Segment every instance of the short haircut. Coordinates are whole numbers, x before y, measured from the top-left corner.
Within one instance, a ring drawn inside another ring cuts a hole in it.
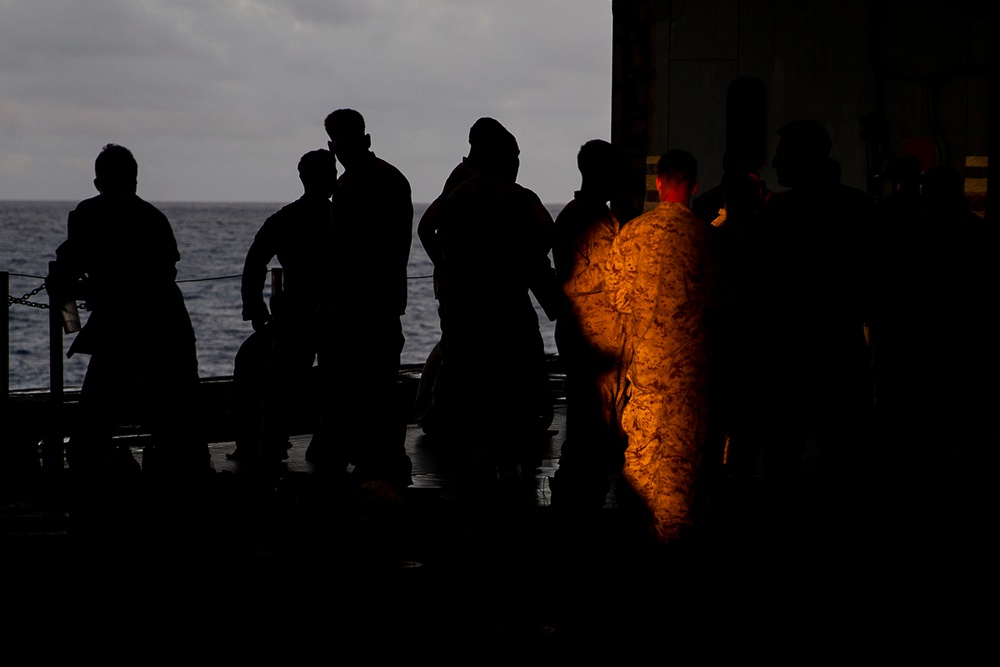
[[[669,150],[660,157],[657,166],[657,175],[666,180],[678,181],[693,184],[697,182],[697,162],[691,153],[683,150]]]
[[[316,175],[335,173],[336,169],[336,162],[334,154],[325,149],[320,149],[305,153],[301,158],[298,164],[298,170],[300,177],[307,178]]]
[[[329,114],[324,121],[325,130],[332,140],[337,138],[354,137],[363,137],[365,134],[365,122],[363,117],[358,111],[351,109],[338,109]]]
[[[137,181],[137,173],[138,169],[136,160],[130,150],[122,146],[109,143],[103,147],[95,161],[95,174],[96,178],[113,187],[118,186],[133,186]]]

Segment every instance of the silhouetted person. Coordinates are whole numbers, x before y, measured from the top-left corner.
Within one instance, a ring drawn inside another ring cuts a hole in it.
[[[309,371],[318,356],[323,372],[330,363],[330,332],[336,325],[336,285],[329,259],[336,246],[330,198],[338,180],[335,156],[325,149],[304,154],[298,163],[298,173],[304,189],[303,195],[268,218],[257,232],[245,259],[241,289],[244,321],[251,321],[255,332],[241,347],[234,370],[234,421],[237,428],[237,449],[232,458],[243,461],[275,462],[287,458],[289,430],[288,420],[302,401]],[[276,256],[283,270],[282,290],[271,297],[271,311],[262,296],[269,263]]]
[[[748,334],[741,342],[742,394],[740,398],[757,443],[764,448],[764,478],[770,492],[771,508],[784,512],[798,509],[803,503],[794,485],[799,480],[806,443],[811,440],[817,444],[823,478],[835,486],[811,485],[810,491],[831,493],[824,500],[834,502],[833,488],[841,517],[847,518],[858,499],[857,474],[863,467],[862,456],[868,452],[871,406],[870,358],[864,327],[870,312],[870,209],[865,193],[839,183],[840,165],[829,157],[832,142],[823,124],[805,119],[781,127],[773,163],[780,184],[790,189],[771,198],[754,225],[743,263],[742,326]]]
[[[726,91],[725,148],[721,183],[705,191],[693,200],[692,211],[708,225],[708,244],[711,270],[710,291],[712,304],[706,319],[710,362],[709,387],[710,402],[709,425],[702,475],[708,483],[723,482],[722,472],[742,485],[752,479],[753,458],[746,455],[748,448],[740,446],[740,414],[735,395],[736,346],[745,333],[740,330],[735,313],[741,287],[739,260],[744,256],[741,249],[756,216],[772,194],[758,173],[765,161],[767,141],[767,93],[765,83],[756,77],[740,76],[731,81]],[[725,490],[709,489],[709,495]]]
[[[623,154],[606,141],[592,140],[582,146],[577,157],[583,184],[556,218],[553,254],[556,273],[566,297],[566,309],[558,316],[555,338],[566,375],[567,420],[565,441],[562,447],[559,467],[553,485],[553,503],[595,508],[602,507],[609,488],[609,472],[621,469],[624,438],[620,432],[620,418],[624,395],[624,380],[621,367],[624,341],[619,314],[605,294],[605,272],[612,245],[620,226],[607,203],[620,188],[625,167]]]
[[[998,332],[996,239],[985,221],[970,210],[964,191],[964,179],[959,172],[949,166],[936,166],[924,173],[921,180],[921,198],[930,234],[937,238],[935,268],[939,278],[936,285],[927,290],[925,305],[934,314],[923,323],[937,338],[926,381],[935,383],[926,394],[937,399],[921,417],[926,417],[925,461],[916,462],[912,469],[946,475],[949,488],[956,495],[940,505],[933,504],[930,512],[943,519],[951,518],[955,512],[968,512],[970,518],[958,523],[963,528],[977,531],[981,528],[972,521],[993,517],[986,508],[992,501],[990,472],[996,459],[998,390],[996,381]]]
[[[340,469],[350,462],[355,466],[353,475],[358,481],[388,481],[398,489],[410,484],[410,462],[405,451],[405,418],[397,388],[400,356],[404,341],[400,319],[405,311],[407,295],[407,266],[413,226],[413,210],[410,186],[403,173],[371,152],[371,141],[361,114],[349,108],[329,113],[324,122],[330,149],[345,168],[332,199],[338,253],[338,325],[332,333],[334,344],[340,355],[337,379],[339,396],[333,409],[337,428],[344,430],[336,435],[326,429],[309,447],[306,458],[316,464]]]
[[[447,196],[460,184],[481,171],[480,165],[489,163],[493,156],[505,150],[505,144],[509,143],[510,134],[496,119],[484,117],[477,120],[470,129],[469,134],[470,151],[468,156],[463,158],[448,176],[441,193],[427,209],[422,216],[417,226],[417,232],[421,243],[435,267],[440,263],[440,244],[437,237],[440,208]]]
[[[757,215],[773,194],[759,176],[757,161],[761,156],[727,152],[724,158],[724,174],[721,184],[707,191],[694,200],[692,211],[706,223],[711,272],[711,304],[706,325],[709,334],[710,362],[710,429],[706,445],[706,473],[719,474],[723,461],[745,480],[753,464],[749,451],[738,443],[740,427],[739,407],[736,403],[735,389],[736,352],[739,340],[746,333],[740,330],[736,314],[739,292],[742,288],[740,262],[746,255],[741,251]]]
[[[85,278],[86,301],[91,314],[68,351],[68,356],[79,353],[92,355],[80,394],[81,416],[69,444],[68,458],[71,470],[89,473],[134,469],[138,466],[125,450],[114,450],[111,439],[114,427],[130,410],[136,412],[153,435],[153,445],[144,454],[146,469],[170,476],[207,473],[212,469],[196,406],[199,381],[194,332],[180,291],[175,282],[179,252],[169,222],[160,211],[137,196],[137,164],[130,150],[110,143],[104,147],[95,162],[97,196],[79,203],[69,215],[67,240],[56,249],[57,270],[48,280],[65,294],[79,278]]]
[[[628,438],[623,476],[644,504],[652,521],[651,530],[660,542],[678,541],[694,522],[696,484],[707,426],[706,357],[704,323],[708,297],[706,287],[705,224],[689,210],[690,199],[697,187],[697,164],[691,153],[672,149],[659,158],[656,180],[660,203],[652,210],[624,224],[613,244],[604,291],[623,318],[625,337],[625,371],[629,395],[622,414],[622,427]]]
[[[441,255],[441,244],[438,234],[441,208],[448,196],[460,185],[471,177],[489,170],[492,163],[509,152],[512,145],[517,146],[511,135],[495,118],[481,117],[473,124],[469,132],[470,153],[450,173],[439,196],[426,209],[417,226],[418,237],[434,266],[434,291],[437,298]],[[442,358],[439,342],[430,353],[422,371],[416,406],[418,421],[426,433],[433,434],[437,424],[437,418],[442,411],[441,396],[434,391]],[[542,373],[538,389],[540,396],[548,396],[548,373]],[[539,344],[542,344],[539,331]]]
[[[498,467],[503,475],[514,474],[517,465],[525,463],[544,428],[539,426],[540,401],[551,400],[539,395],[540,377],[545,375],[544,350],[529,292],[534,294],[551,318],[556,314],[557,288],[548,257],[552,238],[552,218],[533,192],[515,183],[519,165],[519,150],[514,136],[504,130],[496,144],[478,159],[475,174],[454,188],[442,202],[436,227],[440,252],[438,262],[442,362],[436,392],[443,406],[442,428],[471,468],[471,475],[487,481],[496,478]],[[481,428],[485,413],[490,421],[490,428]]]
[[[909,401],[897,402],[900,390],[912,385],[903,370],[926,341],[922,340],[927,328],[922,324],[926,286],[935,283],[930,277],[941,263],[931,260],[936,254],[935,246],[940,242],[938,230],[930,230],[921,202],[920,191],[921,165],[914,156],[904,156],[891,161],[884,177],[892,184],[890,194],[875,208],[874,227],[872,314],[869,322],[873,343],[873,377],[877,412],[882,416],[887,416]]]
[[[968,209],[962,175],[948,166],[930,168],[920,180],[922,193],[906,206],[883,207],[879,223],[892,226],[881,242],[873,330],[877,409],[885,453],[884,464],[889,480],[900,480],[890,488],[897,500],[893,514],[911,529],[930,521],[955,525],[956,513],[966,518],[975,508],[957,498],[969,498],[985,481],[979,471],[990,468],[989,430],[995,427],[995,326],[996,292],[990,275],[994,264],[985,222]]]

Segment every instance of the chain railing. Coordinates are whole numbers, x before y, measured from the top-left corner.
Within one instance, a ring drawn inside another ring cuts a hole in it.
[[[48,285],[44,277],[35,275],[7,272],[0,272],[0,279],[7,302],[8,310],[15,306],[21,306],[43,310],[50,310],[50,303],[31,300],[48,289]],[[35,278],[43,281],[40,285],[19,297],[11,295],[9,289],[9,277]],[[0,366],[0,370],[4,374],[0,378],[0,384],[6,387],[3,400],[5,401],[9,388],[9,319],[5,321],[3,335],[4,358]],[[176,284],[230,280],[242,278],[242,274],[232,274],[228,275],[176,280]],[[422,275],[418,276],[408,276],[408,280],[418,280],[431,279],[432,275]],[[78,310],[87,310],[86,303],[76,303]]]

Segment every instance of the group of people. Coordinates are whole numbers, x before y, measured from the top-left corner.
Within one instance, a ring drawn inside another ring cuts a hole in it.
[[[238,353],[234,373],[233,423],[238,426],[237,449],[231,457],[244,462],[272,464],[287,458],[290,416],[303,398],[302,389],[315,360],[321,374],[316,384],[322,410],[305,457],[314,465],[340,472],[352,463],[354,479],[366,482],[382,481],[402,489],[410,483],[411,463],[404,449],[405,424],[396,389],[403,338],[401,323],[407,300],[406,270],[412,235],[413,208],[409,183],[400,171],[374,154],[362,114],[342,108],[328,115],[324,122],[330,149],[305,153],[298,166],[305,194],[267,219],[257,233],[246,256],[242,283],[243,319],[251,322],[255,331]],[[282,289],[272,289],[270,309],[262,297],[269,262],[276,257],[282,266]],[[330,264],[336,263],[338,274],[347,277],[344,291],[329,289]],[[334,432],[335,425],[364,424],[360,436]],[[358,248],[374,248],[373,252],[350,252]],[[338,179],[337,160],[345,169]]]
[[[706,321],[710,292],[706,225],[689,210],[698,183],[696,159],[687,151],[670,150],[659,158],[655,180],[659,202],[645,213],[621,225],[607,204],[621,189],[624,160],[622,154],[608,142],[593,140],[582,146],[578,158],[582,179],[581,188],[556,219],[556,242],[553,253],[566,304],[565,314],[557,321],[556,342],[566,368],[567,436],[553,488],[553,503],[580,508],[604,506],[609,474],[618,469],[658,540],[677,541],[693,522],[696,484],[707,428],[707,350]]]
[[[703,397],[707,380],[705,314],[708,304],[706,226],[688,209],[697,184],[697,165],[691,153],[669,150],[660,160],[657,173],[658,207],[622,226],[608,206],[625,184],[626,165],[623,152],[604,140],[586,142],[577,156],[583,185],[554,222],[536,195],[516,182],[520,154],[515,137],[493,118],[480,118],[469,131],[470,152],[453,171],[417,226],[419,237],[434,264],[442,337],[427,370],[434,378],[423,417],[425,430],[455,445],[476,484],[535,473],[533,453],[550,420],[544,351],[532,294],[547,317],[556,321],[556,343],[566,372],[567,432],[553,486],[553,503],[572,508],[603,507],[609,488],[609,474],[620,468],[659,540],[675,540],[691,521],[695,483],[706,429],[707,405]],[[489,418],[490,428],[476,427]]]
[[[305,456],[318,467],[343,471],[351,463],[355,480],[408,486],[411,464],[404,447],[405,423],[396,388],[403,337],[400,318],[406,308],[406,269],[411,239],[413,212],[409,182],[396,168],[375,156],[361,113],[341,108],[324,119],[329,149],[305,153],[298,165],[304,195],[264,221],[246,256],[241,291],[244,317],[255,329],[235,359],[232,414],[237,440],[236,458],[251,465],[272,464],[287,458],[290,418],[301,395],[296,393],[316,361],[327,380],[317,384],[323,393],[323,416]],[[59,298],[85,298],[91,314],[68,352],[92,355],[81,392],[82,421],[71,436],[66,457],[80,479],[99,479],[139,469],[127,447],[114,447],[111,435],[124,407],[135,406],[154,439],[144,452],[143,467],[164,477],[191,478],[212,470],[197,398],[199,383],[194,332],[175,278],[179,252],[169,223],[160,211],[136,195],[138,166],[129,149],[109,143],[95,161],[97,197],[81,202],[69,216],[68,239],[56,250],[57,262],[46,284]],[[135,325],[136,307],[150,299],[165,309],[154,328],[140,332]],[[268,303],[262,298],[268,263],[276,256],[282,266],[283,284]],[[331,292],[327,276],[332,262],[345,277],[344,290]],[[334,433],[332,424],[363,423],[361,434]],[[342,248],[378,247],[371,253],[334,252]],[[363,354],[341,353],[361,347]],[[338,179],[337,160],[345,169]]]
[[[967,237],[978,233],[947,176],[928,171],[925,193],[917,196],[910,181],[878,209],[862,191],[842,185],[826,128],[814,121],[794,121],[781,129],[773,164],[784,193],[772,194],[746,156],[726,155],[723,183],[697,198],[698,166],[691,152],[670,149],[657,161],[655,202],[644,214],[621,222],[608,204],[625,191],[625,154],[605,140],[587,141],[577,154],[582,186],[554,221],[535,193],[517,183],[519,148],[515,137],[494,118],[480,118],[469,130],[469,148],[417,225],[419,239],[433,262],[442,336],[425,369],[419,414],[425,428],[453,446],[473,487],[534,470],[533,453],[551,418],[543,342],[531,294],[556,326],[556,343],[566,371],[567,433],[553,487],[553,503],[580,508],[603,507],[612,473],[620,470],[655,537],[667,543],[682,538],[697,521],[704,494],[724,462],[746,472],[761,458],[769,491],[779,503],[789,495],[807,442],[818,444],[824,469],[840,480],[857,479],[858,453],[872,446],[874,396],[897,411],[913,396],[913,345],[907,342],[917,309],[907,275],[921,268],[893,243],[924,224],[961,225]],[[343,108],[325,118],[330,150],[309,151],[298,164],[304,194],[263,222],[247,254],[242,283],[243,316],[255,329],[235,360],[234,397],[238,460],[273,464],[286,458],[294,391],[318,358],[323,410],[305,457],[316,465],[340,471],[353,463],[356,478],[404,487],[411,482],[403,416],[396,391],[413,212],[409,182],[396,168],[374,155],[361,113]],[[98,195],[74,209],[51,283],[65,288],[86,275],[90,318],[69,351],[92,354],[81,397],[86,417],[70,442],[70,464],[85,470],[120,464],[123,455],[110,446],[111,411],[140,387],[147,391],[158,463],[172,473],[208,469],[208,450],[198,434],[193,402],[198,378],[191,324],[174,281],[177,246],[165,217],[135,194],[137,166],[129,150],[109,144],[96,159]],[[129,321],[140,298],[169,305],[161,326],[140,337]],[[283,267],[283,284],[267,304],[263,296],[268,263],[276,256]],[[975,353],[968,350],[942,381],[965,382]],[[323,287],[330,262],[348,279],[335,295]],[[350,437],[333,429],[344,422],[364,425]],[[876,352],[878,391],[873,393],[872,350]],[[375,252],[331,251],[365,247]]]

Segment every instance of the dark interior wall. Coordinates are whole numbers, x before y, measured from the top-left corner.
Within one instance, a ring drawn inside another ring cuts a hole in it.
[[[963,169],[968,156],[987,156],[990,118],[990,78],[992,6],[963,0],[948,2],[888,0],[615,0],[612,6],[615,24],[612,115],[612,138],[630,150],[636,170],[648,168],[638,156],[654,157],[671,147],[688,149],[698,157],[703,188],[711,187],[720,180],[725,142],[727,85],[737,77],[758,77],[767,90],[764,129],[769,165],[779,126],[796,118],[815,118],[827,125],[833,140],[833,156],[842,163],[844,182],[864,190],[892,157],[914,147],[930,150],[933,162]],[[770,185],[777,186],[773,173],[767,165],[761,172]]]

